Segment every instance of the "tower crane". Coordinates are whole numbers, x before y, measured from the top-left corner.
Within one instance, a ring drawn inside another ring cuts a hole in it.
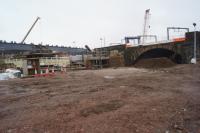
[[[147,9],[145,12],[144,22],[143,33],[143,38],[142,43],[145,43],[146,41],[147,36],[148,34],[148,30],[150,27],[149,23],[150,21],[150,9]]]
[[[23,44],[30,33],[34,27],[36,23],[37,23],[40,18],[41,17],[37,17],[37,18],[34,22],[30,29],[29,29],[27,33],[21,42]]]
[[[137,42],[139,45],[147,43],[146,42],[147,38],[154,38],[155,42],[157,42],[157,36],[155,35],[150,35],[149,36],[148,31],[150,27],[149,23],[150,21],[150,14],[151,16],[150,11],[150,9],[146,9],[148,10],[145,10],[144,25],[143,30],[143,34],[138,36],[133,36],[125,37],[125,39],[124,39],[126,44],[127,44],[131,41],[130,40],[136,41],[134,40],[137,40]]]

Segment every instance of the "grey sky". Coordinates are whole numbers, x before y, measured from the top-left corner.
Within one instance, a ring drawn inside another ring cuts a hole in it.
[[[151,24],[150,34],[156,34],[160,39],[164,39],[166,36],[166,27],[171,26],[189,27],[193,31],[192,23],[197,21],[197,27],[200,27],[200,13],[198,9],[200,5],[200,0],[0,0],[0,40],[15,41],[20,42],[38,15],[42,18],[36,26],[26,41],[28,43],[32,42],[37,43],[42,42],[45,44],[72,46],[72,42],[75,41],[77,47],[83,47],[86,43],[92,47],[100,46],[100,38],[105,36],[107,44],[114,42],[120,42],[124,36],[130,36],[142,34],[144,19],[144,13],[146,9],[151,8],[151,13],[150,26]]]

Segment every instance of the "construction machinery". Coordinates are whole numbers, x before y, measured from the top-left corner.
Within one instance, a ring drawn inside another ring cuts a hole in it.
[[[88,52],[92,52],[92,51],[88,45],[85,45],[85,49],[86,48]]]
[[[144,23],[143,32],[143,36],[142,43],[144,44],[146,41],[148,33],[148,29],[150,28],[149,21],[150,23],[150,9],[147,9],[145,12]]]
[[[148,31],[150,27],[149,23],[150,17],[150,9],[146,9],[148,10],[145,10],[144,25],[143,30],[143,34],[138,36],[134,36],[126,37],[124,38],[125,42],[125,44],[131,43],[130,42],[131,40],[134,41],[134,45],[136,40],[136,43],[140,45],[143,44],[147,43],[147,39],[149,38],[153,38],[156,43],[157,41],[157,36],[155,35],[150,35],[149,36]]]
[[[27,33],[21,42],[23,44],[30,33],[40,18],[41,17],[37,17],[37,18],[34,22],[30,29],[29,29]]]

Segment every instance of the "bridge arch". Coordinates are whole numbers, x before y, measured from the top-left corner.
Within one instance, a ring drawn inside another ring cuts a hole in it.
[[[145,50],[140,53],[139,52],[134,62],[134,64],[138,62],[137,61],[141,60],[142,59],[158,58],[160,58],[165,57],[170,59],[174,62],[178,64],[182,63],[182,56],[174,51],[170,49],[162,48],[153,48],[155,49],[150,49],[145,51]]]

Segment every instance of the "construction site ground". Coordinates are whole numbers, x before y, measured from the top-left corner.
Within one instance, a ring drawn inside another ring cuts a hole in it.
[[[57,74],[53,77],[45,77],[9,80],[0,82],[0,133],[200,133],[200,64],[194,65],[190,64],[188,65],[177,65],[169,68],[155,69],[141,69],[132,67],[126,68],[113,68],[98,70],[92,70],[70,71],[63,74]]]

